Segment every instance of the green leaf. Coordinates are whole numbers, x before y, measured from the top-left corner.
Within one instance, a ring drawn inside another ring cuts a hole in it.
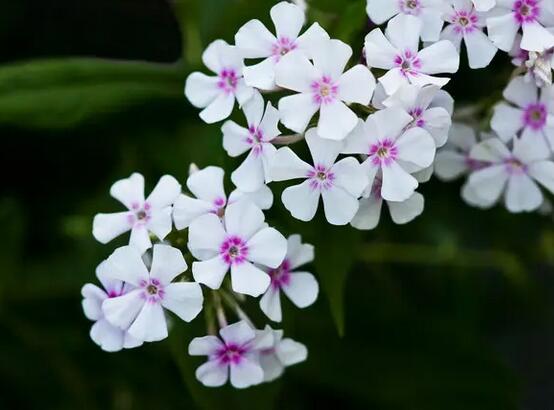
[[[139,62],[129,62],[87,58],[68,58],[52,60],[40,60],[3,66],[0,70],[0,125],[36,129],[63,129],[75,127],[84,123],[96,122],[102,117],[126,110],[131,107],[146,103],[183,99],[184,70],[178,65],[167,65]]]

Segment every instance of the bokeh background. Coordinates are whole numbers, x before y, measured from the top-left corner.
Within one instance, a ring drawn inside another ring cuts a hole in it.
[[[150,189],[165,172],[185,181],[189,163],[224,166],[229,173],[237,163],[224,155],[219,127],[204,125],[183,96],[184,80],[189,72],[199,68],[202,49],[217,37],[232,42],[235,31],[251,17],[268,22],[271,0],[0,0],[0,230],[0,409],[177,409],[181,408],[236,409],[306,409],[327,407],[388,410],[466,410],[550,409],[554,398],[554,238],[553,219],[537,215],[512,215],[500,208],[485,212],[469,208],[459,198],[460,185],[433,182],[422,187],[427,202],[425,214],[407,227],[394,226],[385,214],[377,231],[361,233],[349,228],[329,228],[320,217],[309,225],[292,221],[278,200],[268,218],[284,233],[299,232],[316,246],[317,261],[312,267],[324,289],[315,307],[300,312],[286,306],[284,327],[290,336],[308,345],[310,354],[308,362],[289,369],[279,382],[241,392],[204,389],[194,379],[193,370],[202,362],[185,354],[189,340],[205,332],[202,316],[187,327],[176,322],[169,340],[116,354],[103,353],[87,336],[91,324],[81,313],[80,287],[94,279],[95,266],[125,240],[101,247],[90,235],[94,213],[119,210],[119,205],[107,195],[111,183],[136,171],[145,174]],[[489,70],[461,71],[447,89],[456,96],[459,107],[477,104],[483,125],[511,72],[508,58],[499,56]],[[362,0],[311,0],[309,17],[318,21],[334,36],[349,42],[359,57],[363,38],[369,27]],[[261,327],[264,318],[254,315]]]

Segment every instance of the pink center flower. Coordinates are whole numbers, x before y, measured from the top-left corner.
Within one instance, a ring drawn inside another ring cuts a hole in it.
[[[536,21],[540,14],[540,9],[539,0],[516,0],[513,4],[512,9],[516,20],[518,24],[530,23]]]
[[[413,120],[411,124],[411,126],[420,127],[420,128],[425,126],[425,121],[422,117],[424,111],[421,107],[416,107],[409,111],[409,114],[412,116]]]
[[[243,358],[248,351],[248,348],[245,346],[241,346],[233,343],[229,343],[224,345],[217,351],[215,355],[220,365],[226,366],[230,364],[237,365],[241,362]]]
[[[264,134],[262,130],[258,127],[251,125],[249,128],[249,135],[245,141],[250,145],[255,156],[259,156],[263,151],[264,138]]]
[[[320,164],[315,167],[308,173],[307,177],[310,181],[310,187],[314,190],[325,190],[330,189],[333,185],[333,181],[335,180],[335,176],[333,172],[329,169],[323,165]]]
[[[272,49],[272,54],[276,62],[280,61],[283,56],[296,49],[297,47],[296,43],[291,39],[287,37],[283,36],[278,39],[276,43],[273,44]]]
[[[546,124],[547,120],[547,109],[545,105],[541,103],[535,103],[528,105],[524,111],[523,118],[524,125],[531,128],[536,131],[542,130]]]
[[[323,76],[320,80],[314,81],[311,85],[311,90],[312,88],[314,102],[318,105],[329,104],[336,100],[338,93],[338,85],[334,83],[331,77],[327,76]]]
[[[368,154],[374,166],[389,166],[397,159],[398,155],[398,149],[395,144],[393,140],[389,139],[384,139],[384,140],[370,146],[370,149]]]
[[[290,276],[291,265],[289,260],[285,259],[281,265],[278,268],[270,270],[268,273],[271,279],[271,286],[276,290],[281,288],[290,284],[291,274]]]
[[[526,174],[528,170],[528,167],[518,159],[514,157],[512,157],[505,160],[504,163],[506,170],[506,172],[510,175],[519,175]]]
[[[476,12],[473,8],[470,10],[456,10],[454,14],[450,18],[450,22],[453,24],[455,33],[461,35],[474,32],[478,28],[477,24],[479,19]]]
[[[223,218],[225,209],[227,202],[225,198],[219,197],[220,198],[216,198],[213,202],[213,207],[211,211],[214,214],[221,218]]]
[[[421,4],[421,0],[399,0],[399,7],[402,13],[404,14],[415,15],[419,15],[420,12],[422,7]]]
[[[150,220],[152,211],[151,206],[148,202],[144,202],[142,205],[136,202],[131,205],[131,212],[127,216],[127,220],[129,224],[134,227],[137,226],[143,226],[147,224]]]
[[[141,280],[139,284],[140,288],[143,290],[141,297],[150,303],[158,303],[164,298],[165,292],[164,288],[160,281],[156,279],[149,279],[147,280]]]
[[[404,52],[396,56],[394,60],[394,64],[400,69],[402,73],[405,77],[412,76],[416,76],[421,68],[421,62],[416,51],[415,53],[410,50],[405,50]]]
[[[241,264],[245,262],[248,254],[248,247],[245,241],[243,241],[240,237],[236,236],[229,236],[223,243],[220,248],[220,254],[224,261],[229,265],[237,265]]]
[[[232,94],[236,91],[238,83],[239,77],[234,69],[223,69],[219,75],[219,79],[217,85],[218,88],[227,94]]]

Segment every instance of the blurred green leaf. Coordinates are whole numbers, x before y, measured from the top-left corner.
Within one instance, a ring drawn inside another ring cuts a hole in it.
[[[6,65],[0,68],[0,124],[35,129],[61,129],[79,126],[84,123],[96,121],[102,116],[106,116],[140,104],[181,99],[185,73],[179,65],[166,65],[141,62],[129,62],[110,60],[82,58],[67,58],[69,59],[42,60]]]

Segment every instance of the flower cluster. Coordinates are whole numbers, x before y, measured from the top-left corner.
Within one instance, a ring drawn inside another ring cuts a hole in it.
[[[297,307],[306,308],[316,301],[320,287],[313,274],[298,269],[314,260],[314,249],[295,234],[287,238],[266,223],[264,212],[275,202],[270,186],[276,182],[289,182],[280,199],[292,217],[304,222],[314,220],[321,203],[326,222],[368,231],[378,226],[384,201],[395,224],[406,224],[424,212],[424,197],[416,191],[435,174],[443,181],[468,176],[461,195],[469,204],[487,209],[503,197],[510,212],[535,211],[545,204],[544,190],[554,192],[554,88],[551,83],[554,60],[554,4],[551,0],[367,0],[367,13],[372,22],[387,28],[375,27],[356,48],[356,64],[351,46],[330,36],[317,22],[306,27],[306,2],[278,3],[269,11],[274,27],[268,28],[259,20],[248,21],[237,31],[233,45],[218,39],[207,47],[201,59],[214,76],[195,72],[186,79],[185,94],[207,124],[221,122],[222,146],[229,156],[243,159],[230,176],[236,188],[228,197],[224,189],[224,171],[220,167],[192,168],[184,190],[176,179],[165,175],[145,200],[143,176],[136,174],[113,185],[110,194],[128,209],[121,213],[96,215],[92,235],[103,244],[131,230],[129,245],[118,249],[99,266],[96,274],[104,289],[90,284],[83,288],[85,316],[94,321],[90,337],[105,350],[114,351],[164,339],[168,333],[167,319],[192,320],[204,309],[210,335],[192,340],[188,353],[209,358],[195,373],[205,386],[220,386],[229,381],[235,388],[244,388],[277,378],[286,366],[306,360],[307,348],[268,326],[259,331],[241,307],[246,296],[258,298],[261,311],[273,322],[282,321],[281,292]],[[471,69],[488,67],[498,50],[509,52],[518,69],[503,94],[506,101],[494,106],[490,132],[480,134],[465,124],[453,122],[454,100],[443,88],[458,70],[463,42]],[[228,120],[236,105],[243,111],[240,121]],[[238,321],[228,325],[226,312],[235,315]],[[304,145],[308,150],[292,149]]]

